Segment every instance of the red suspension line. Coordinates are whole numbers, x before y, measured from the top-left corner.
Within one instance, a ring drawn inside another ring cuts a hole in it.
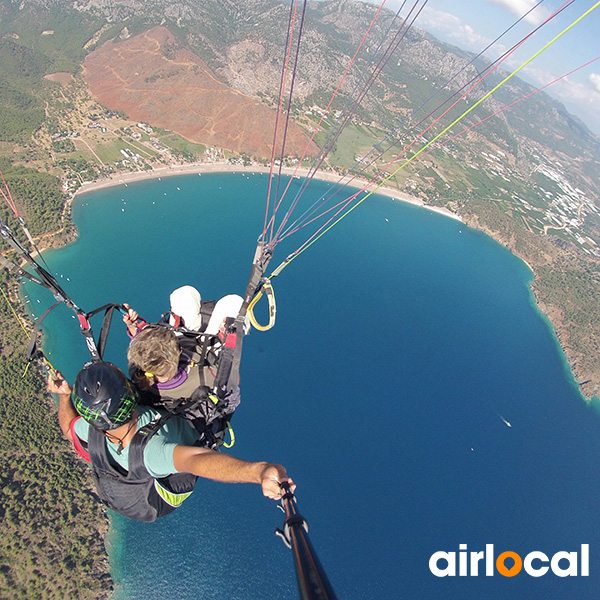
[[[377,12],[364,35],[336,88],[327,106],[323,112],[321,118],[304,150],[300,159],[281,197],[275,212],[277,211],[291,184],[292,180],[296,175],[308,150],[320,128],[324,119],[327,115],[331,106],[339,91],[349,71],[353,65],[357,56],[374,24],[379,16],[387,0],[383,0]]]
[[[279,129],[279,122],[282,112],[285,94],[285,83],[287,80],[287,76],[291,52],[291,48],[298,4],[299,0],[296,0],[290,7],[290,12],[284,58],[284,65],[281,76],[280,83],[279,103],[276,118],[271,159],[267,197],[266,206],[264,227],[262,237],[265,238],[268,227],[268,223],[269,207],[272,183]]]
[[[374,71],[370,75],[363,87],[359,92],[358,97],[354,100],[350,109],[343,116],[342,122],[338,125],[337,130],[333,138],[326,141],[327,146],[323,146],[320,151],[318,163],[311,168],[312,172],[307,177],[305,181],[282,221],[278,229],[276,236],[276,244],[290,233],[286,231],[283,236],[279,236],[303,194],[322,163],[326,155],[337,140],[342,131],[356,110],[358,106],[367,93],[374,82],[412,26],[428,0],[426,0],[408,25],[407,22],[418,4],[419,0],[415,0],[414,4],[404,21],[401,27],[395,35],[377,64]],[[291,224],[290,230],[296,231],[295,224]],[[302,222],[306,215],[299,217],[299,222]],[[309,215],[315,213],[313,212],[319,208],[315,207]]]
[[[17,206],[13,199],[9,188],[6,182],[3,174],[0,169],[0,176],[4,189],[0,188],[0,193],[17,218],[21,217],[20,216]]]

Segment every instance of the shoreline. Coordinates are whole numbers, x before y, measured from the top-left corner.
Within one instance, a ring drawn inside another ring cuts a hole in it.
[[[552,319],[548,309],[534,291],[534,283],[538,277],[535,267],[531,264],[499,233],[472,222],[445,208],[432,206],[419,199],[393,188],[382,186],[374,192],[392,199],[426,209],[456,220],[484,233],[506,248],[524,263],[531,273],[532,279],[529,288],[533,296],[533,303],[540,314],[547,319],[551,330],[556,339],[561,352],[583,398],[587,401],[598,396],[595,389],[584,392],[579,383],[579,379],[589,379],[589,374],[577,372],[576,366],[579,357],[568,352],[562,343],[565,328]],[[84,183],[69,200],[69,204],[74,200],[75,196],[102,189],[135,182],[172,176],[208,173],[270,173],[270,167],[254,164],[248,166],[236,165],[224,162],[205,163],[201,162],[173,165],[145,171],[116,173],[93,182]],[[346,185],[359,189],[368,184],[368,180],[357,177],[345,183],[344,177],[332,172],[319,170],[314,177],[319,180]],[[281,172],[286,176],[302,178],[308,176],[309,168],[282,167]]]
[[[239,172],[269,174],[270,168],[256,164],[248,166],[230,164],[226,162],[208,163],[197,162],[191,164],[162,167],[146,171],[116,173],[93,182],[84,182],[69,201],[72,202],[76,196],[103,189],[136,182],[172,176],[208,173],[232,173]],[[464,222],[460,216],[445,208],[432,206],[419,199],[393,188],[382,186],[372,193],[389,197],[393,199],[426,209],[459,221]],[[347,184],[355,188],[359,188],[369,183],[366,179],[356,177],[349,182],[344,182],[345,177],[329,172],[319,170],[313,178],[334,183]],[[283,175],[303,178],[308,175],[310,169],[285,167],[280,170]]]

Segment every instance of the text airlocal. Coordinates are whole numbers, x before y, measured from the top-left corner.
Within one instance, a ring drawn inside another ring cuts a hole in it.
[[[513,551],[505,551],[495,557],[493,544],[486,544],[485,551],[467,551],[467,544],[459,544],[459,552],[450,552],[440,551],[436,552],[430,557],[429,564],[430,571],[437,577],[457,576],[493,576],[497,573],[506,577],[514,577],[523,571],[528,575],[534,577],[541,577],[551,570],[553,574],[560,577],[579,576],[589,576],[589,544],[582,544],[579,552],[559,551],[550,557],[541,551],[534,551],[529,553],[523,558],[517,553]]]

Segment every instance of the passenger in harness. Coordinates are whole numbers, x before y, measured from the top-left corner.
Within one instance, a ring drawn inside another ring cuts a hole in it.
[[[233,294],[223,297],[217,302],[212,301],[202,302],[200,294],[194,287],[187,285],[174,290],[170,296],[170,310],[161,322],[151,325],[139,320],[138,313],[127,305],[127,312],[123,318],[132,339],[128,352],[129,374],[138,389],[145,391],[145,402],[152,406],[164,408],[171,413],[183,416],[191,421],[202,436],[206,446],[217,450],[223,443],[227,448],[234,444],[234,435],[230,423],[233,413],[241,399],[239,385],[235,384],[228,392],[216,382],[228,382],[230,364],[218,363],[223,345],[228,343],[226,330],[228,325],[237,315],[243,301],[241,297]],[[229,445],[224,440],[228,431],[230,439]]]
[[[281,498],[281,484],[287,482],[293,485],[282,465],[264,462],[247,462],[201,446],[198,433],[187,420],[171,415],[163,410],[137,404],[138,394],[132,384],[118,368],[106,362],[96,362],[84,368],[76,377],[74,391],[64,379],[48,378],[48,390],[59,395],[58,420],[64,435],[73,442],[78,453],[92,464],[94,478],[99,497],[108,507],[126,517],[141,521],[150,522],[173,511],[192,493],[197,477],[232,483],[259,483],[265,496],[275,499]]]
[[[236,294],[230,294],[223,297],[216,302],[212,301],[202,301],[199,291],[191,285],[185,285],[173,291],[170,296],[169,324],[178,329],[203,333],[211,335],[223,334],[223,327],[228,319],[235,319],[239,312],[243,302],[243,298]],[[246,317],[244,329],[247,335],[250,330],[250,318]]]
[[[132,339],[128,351],[129,370],[130,376],[136,387],[143,392],[144,404],[164,408],[170,413],[182,416],[189,420],[201,435],[204,445],[216,449],[224,443],[224,436],[228,430],[232,432],[229,423],[240,401],[239,385],[230,393],[225,393],[214,385],[220,366],[208,359],[207,355],[199,345],[182,348],[181,341],[173,330],[155,326],[147,326]]]

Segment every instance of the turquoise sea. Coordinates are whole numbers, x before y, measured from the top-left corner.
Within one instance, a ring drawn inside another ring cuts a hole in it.
[[[238,440],[231,452],[243,459],[281,461],[297,483],[298,508],[310,523],[310,537],[340,599],[593,599],[600,590],[600,418],[580,396],[549,326],[532,303],[529,268],[491,239],[453,219],[374,195],[273,280],[277,301],[277,326],[267,333],[253,332],[245,341],[242,365],[242,402],[233,423]],[[168,309],[169,291],[183,284],[195,284],[206,300],[245,289],[256,240],[263,223],[268,176],[236,173],[172,177],[111,188],[77,197],[72,211],[81,235],[75,244],[45,257],[70,296],[87,311],[109,302],[128,302],[150,321]],[[254,485],[228,485],[202,481],[180,511],[152,525],[113,517],[108,546],[116,589],[114,600],[281,599],[298,597],[291,554],[273,532],[284,516]],[[495,555],[511,550],[523,557],[531,552],[579,552],[582,543],[590,547],[589,576],[515,575],[434,577],[428,563],[435,551],[458,552],[461,543],[474,553],[493,543]],[[53,361],[71,380],[88,357],[76,320],[62,307],[46,319],[46,347]],[[106,358],[123,366],[127,339],[118,315],[113,325]],[[47,292],[28,286],[25,290],[38,313],[52,301]],[[316,198],[329,184],[313,182],[309,188]],[[273,267],[293,249],[292,244],[275,255]]]

